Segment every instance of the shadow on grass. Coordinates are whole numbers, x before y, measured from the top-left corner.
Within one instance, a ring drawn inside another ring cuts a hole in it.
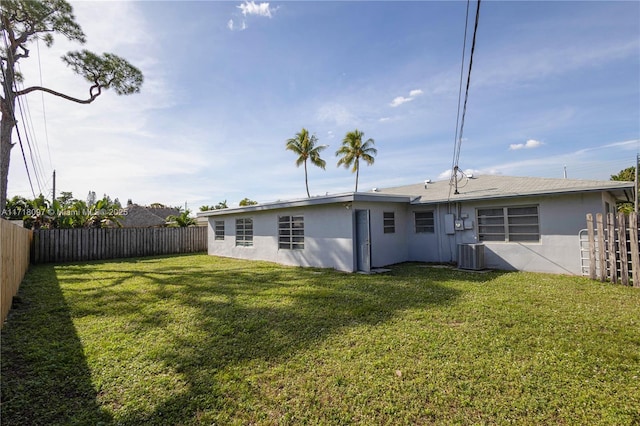
[[[7,322],[3,328],[1,336],[1,382],[2,396],[0,417],[2,425],[58,425],[79,424],[94,425],[110,423],[112,418],[99,406],[91,379],[91,374],[84,355],[83,349],[70,315],[70,311],[61,291],[53,266],[38,266],[28,273],[22,284]]]
[[[334,271],[280,267],[272,264],[192,256],[172,258],[121,262],[100,262],[60,267],[58,278],[51,266],[34,268],[21,295],[25,304],[14,312],[2,341],[3,419],[23,420],[32,418],[34,405],[40,405],[50,421],[37,419],[30,424],[83,423],[73,416],[80,411],[87,424],[109,421],[96,402],[96,393],[91,384],[89,369],[70,317],[99,316],[106,323],[126,317],[127,332],[142,336],[151,332],[164,337],[162,345],[146,352],[146,356],[175,372],[187,383],[185,387],[156,402],[152,411],[133,408],[120,410],[117,420],[119,424],[162,424],[198,422],[199,413],[212,410],[242,410],[247,398],[259,398],[259,391],[251,387],[241,371],[250,362],[271,364],[288,359],[300,351],[316,347],[330,336],[350,327],[377,325],[406,309],[425,308],[452,303],[461,292],[443,283],[457,272],[397,265],[390,274],[374,275],[346,274]],[[495,275],[477,275],[460,273],[464,280],[481,283],[490,281]],[[59,376],[59,371],[67,371],[70,364],[77,373],[74,377]],[[187,323],[181,324],[181,314],[190,311]],[[65,302],[59,286],[63,288],[71,308]],[[49,395],[59,395],[52,401]]]

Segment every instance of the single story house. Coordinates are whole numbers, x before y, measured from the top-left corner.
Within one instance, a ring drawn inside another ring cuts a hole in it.
[[[266,260],[288,265],[326,267],[349,272],[364,271],[406,261],[454,263],[469,269],[486,268],[572,274],[581,274],[579,233],[586,225],[586,213],[615,212],[616,201],[634,199],[634,182],[537,178],[482,175],[457,182],[457,192],[448,180],[360,192],[331,195],[203,212],[197,214],[208,219],[208,253],[212,255],[255,260]]]

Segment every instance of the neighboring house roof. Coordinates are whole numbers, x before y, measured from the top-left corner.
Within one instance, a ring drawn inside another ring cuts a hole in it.
[[[216,216],[229,214],[326,204],[359,201],[401,202],[416,204],[423,204],[505,198],[587,192],[608,191],[622,199],[625,195],[625,190],[632,199],[634,182],[566,179],[519,177],[495,175],[482,175],[476,177],[459,181],[458,190],[459,194],[454,194],[454,188],[450,186],[449,180],[378,189],[368,192],[348,193],[261,204],[244,207],[223,209],[197,213],[198,217]]]
[[[120,220],[122,227],[157,227],[166,225],[166,217],[173,215],[178,215],[180,211],[176,208],[156,208],[136,205],[136,204],[127,206],[126,210],[127,214]]]

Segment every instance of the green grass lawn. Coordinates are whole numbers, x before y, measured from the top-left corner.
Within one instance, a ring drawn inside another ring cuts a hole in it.
[[[1,333],[2,396],[1,416],[2,425],[107,424],[137,425],[284,424],[599,424],[640,425],[640,290],[590,281],[582,278],[526,273],[468,273],[416,264],[396,265],[390,273],[375,275],[348,274],[330,270],[293,268],[266,263],[190,255],[107,262],[32,266],[26,277],[9,319]]]

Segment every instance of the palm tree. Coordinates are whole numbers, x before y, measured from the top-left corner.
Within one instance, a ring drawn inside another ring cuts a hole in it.
[[[377,153],[377,149],[372,146],[375,144],[374,140],[370,138],[363,142],[364,133],[356,129],[356,130],[347,133],[340,148],[336,153],[336,156],[341,156],[336,166],[344,165],[346,169],[352,166],[352,172],[356,172],[356,178],[355,191],[357,193],[359,173],[359,160],[362,159],[369,165],[371,165],[375,162],[374,157]]]
[[[191,212],[188,208],[184,211],[183,211],[178,215],[171,215],[166,218],[167,223],[169,227],[187,227],[196,225],[197,223],[195,219],[189,216]]]
[[[286,149],[294,152],[298,157],[296,161],[296,166],[298,167],[302,164],[304,164],[306,189],[308,197],[310,197],[308,185],[307,160],[310,160],[312,164],[325,170],[326,162],[320,158],[320,152],[325,149],[328,145],[316,145],[318,141],[316,135],[310,135],[307,129],[303,128],[300,132],[296,133],[295,137],[287,140],[286,143]]]

